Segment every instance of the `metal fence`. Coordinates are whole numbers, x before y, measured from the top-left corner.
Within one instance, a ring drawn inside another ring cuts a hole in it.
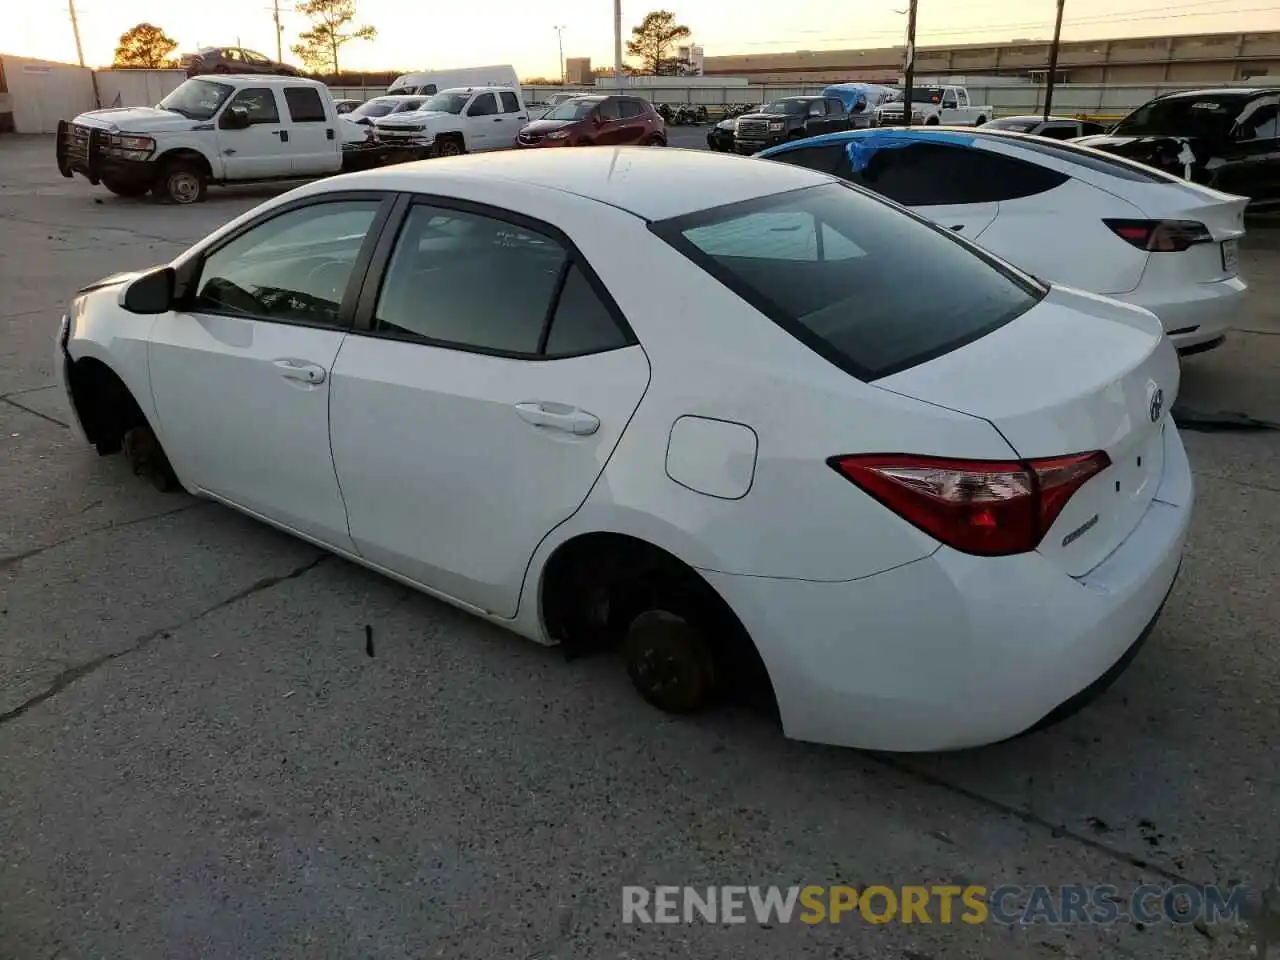
[[[1060,84],[1055,87],[1053,105],[1054,114],[1108,120],[1117,119],[1162,93],[1178,90],[1195,89],[1205,85],[1189,83],[1153,83],[1149,84]],[[705,105],[709,107],[736,104],[755,104],[782,97],[820,93],[826,84],[751,84],[746,86],[630,87],[625,91],[630,95],[644,97],[656,103]],[[972,103],[993,107],[993,117],[1035,113],[1043,109],[1045,86],[1032,84],[1006,84],[985,86],[978,84],[968,86]],[[552,86],[523,86],[525,103],[539,104],[555,93],[609,93],[609,86],[602,84],[596,87]],[[334,96],[364,100],[386,93],[386,87],[331,87]],[[1214,86],[1259,86],[1267,81],[1254,80],[1220,84]],[[917,83],[939,82],[920,78]]]

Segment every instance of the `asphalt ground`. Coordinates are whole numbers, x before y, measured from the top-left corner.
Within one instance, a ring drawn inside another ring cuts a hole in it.
[[[49,138],[0,137],[0,958],[645,958],[1222,958],[1246,956],[1257,930],[1231,923],[988,924],[869,922],[855,911],[838,924],[623,924],[623,885],[983,885],[1111,885],[1122,902],[1139,883],[1248,885],[1256,897],[1280,856],[1280,644],[1280,431],[1280,303],[1280,230],[1257,222],[1241,253],[1253,292],[1226,347],[1186,361],[1180,406],[1200,499],[1181,579],[1148,645],[1108,694],[1062,725],[998,746],[952,754],[893,757],[789,742],[763,717],[730,711],[692,720],[664,717],[635,697],[620,665],[606,656],[570,661],[219,506],[160,493],[73,439],[51,369],[57,319],[75,288],[115,271],[159,263],[279,188],[214,189],[207,204],[183,208],[126,200],[56,174]],[[694,127],[672,135],[694,146],[706,132]]]

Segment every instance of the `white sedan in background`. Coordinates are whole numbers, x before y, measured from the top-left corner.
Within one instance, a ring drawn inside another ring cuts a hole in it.
[[[631,678],[647,700],[668,711],[692,711],[743,688],[770,694],[789,737],[870,748],[925,751],[993,742],[1068,714],[1125,668],[1174,585],[1194,499],[1188,462],[1169,412],[1180,384],[1176,353],[1149,311],[1040,283],[950,233],[831,177],[795,167],[690,151],[594,148],[457,158],[321,180],[267,202],[215,232],[166,267],[103,281],[76,294],[58,337],[58,367],[82,431],[102,455],[125,448],[139,471],[229,505],[535,640],[580,649],[620,641]]]
[[[907,206],[1043,279],[1122,300],[1154,311],[1181,354],[1200,352],[1220,346],[1248,288],[1238,269],[1238,243],[1245,233],[1244,214],[1247,198],[1224,194],[1116,156],[1074,144],[989,129],[918,128],[847,131],[770,148],[757,157],[831,172]]]

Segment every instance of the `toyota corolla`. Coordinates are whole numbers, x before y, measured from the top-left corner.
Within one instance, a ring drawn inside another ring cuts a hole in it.
[[[160,484],[219,501],[533,639],[581,650],[616,645],[640,694],[665,711],[695,711],[755,683],[770,696],[788,736],[893,751],[955,748],[1000,740],[1064,716],[1106,686],[1137,652],[1175,582],[1193,503],[1191,472],[1169,410],[1179,389],[1177,355],[1155,316],[1141,308],[1042,283],[940,227],[858,188],[811,169],[691,151],[590,148],[458,157],[321,180],[271,200],[221,228],[164,267],[103,281],[75,295],[57,341],[57,366],[83,434],[101,455],[123,450]]]

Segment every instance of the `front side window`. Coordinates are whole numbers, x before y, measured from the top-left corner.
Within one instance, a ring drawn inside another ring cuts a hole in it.
[[[488,353],[532,357],[592,352],[624,345],[628,340],[564,245],[552,237],[529,228],[483,215],[420,204],[413,206],[401,230],[375,309],[375,331],[400,338],[419,339],[432,345]]]
[[[158,107],[178,114],[192,120],[205,121],[212,119],[235,89],[230,85],[203,79],[190,79],[181,84],[159,102]]]
[[[1238,143],[1254,143],[1275,141],[1280,134],[1278,119],[1280,112],[1280,94],[1259,98],[1250,102],[1236,119],[1232,132],[1232,140]]]
[[[823,101],[817,100],[819,101],[810,101],[808,108],[808,114],[812,117],[825,117],[825,107]]]
[[[280,120],[274,93],[270,88],[246,88],[239,91],[229,104],[228,110],[243,108],[247,111],[250,124],[277,124]]]
[[[379,201],[327,201],[286,212],[252,228],[209,255],[203,262],[191,311],[210,312],[271,321],[337,326],[342,301],[358,256],[379,209]]]
[[[491,93],[483,93],[477,96],[467,111],[467,116],[490,116],[498,113],[498,106],[495,96]]]
[[[653,224],[651,230],[745,300],[828,360],[860,379],[873,380],[925,362],[982,337],[1030,309],[1045,294],[1046,289],[987,258],[943,232],[845,185],[826,184],[730,205]]]

